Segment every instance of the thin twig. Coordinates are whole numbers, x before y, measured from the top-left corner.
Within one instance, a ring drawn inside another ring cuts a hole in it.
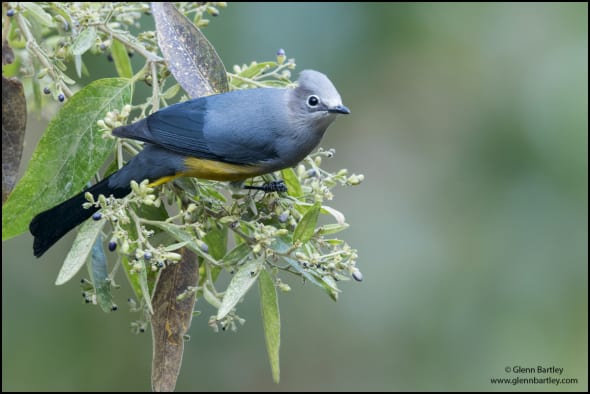
[[[152,77],[152,113],[154,113],[158,111],[159,107],[159,88],[157,72],[156,63],[152,61],[150,64],[151,71]]]
[[[48,73],[56,82],[59,81],[61,90],[66,97],[71,97],[73,93],[65,84],[61,79],[62,79],[55,70],[53,65],[48,61],[48,57],[38,45],[29,28],[25,19],[19,12],[15,16],[17,23],[21,32],[25,38],[27,47],[36,57],[42,65],[46,68]]]
[[[146,50],[145,47],[134,42],[129,39],[125,35],[121,34],[116,31],[112,30],[103,24],[96,24],[97,29],[107,34],[108,34],[122,43],[126,46],[134,50],[141,55],[146,58],[147,62],[162,62],[164,59]]]

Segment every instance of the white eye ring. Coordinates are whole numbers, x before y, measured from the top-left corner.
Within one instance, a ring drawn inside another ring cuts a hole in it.
[[[320,101],[319,97],[315,95],[310,95],[307,99],[307,101],[306,102],[309,107],[316,107],[319,105]]]

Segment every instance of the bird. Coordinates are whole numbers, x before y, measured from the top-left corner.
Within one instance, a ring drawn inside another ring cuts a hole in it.
[[[130,182],[148,180],[150,186],[156,186],[181,176],[195,177],[210,180],[235,182],[295,166],[317,147],[327,129],[339,114],[351,114],[349,108],[343,105],[340,94],[327,76],[315,70],[303,70],[293,88],[258,88],[234,91],[196,98],[168,106],[134,123],[112,129],[112,135],[144,142],[144,148],[123,167],[89,188],[52,208],[38,214],[30,221],[29,230],[34,237],[33,250],[35,257],[40,257],[68,232],[101,209],[93,206],[86,209],[82,206],[87,200],[84,194],[91,193],[95,199],[100,195],[122,198],[131,192]],[[284,190],[284,186],[274,183],[262,190],[269,191]]]

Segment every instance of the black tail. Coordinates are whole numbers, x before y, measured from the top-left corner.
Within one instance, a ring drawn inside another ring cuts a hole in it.
[[[109,176],[103,180],[64,202],[48,210],[41,213],[34,217],[29,226],[30,233],[35,237],[33,247],[35,256],[40,257],[52,246],[68,232],[91,216],[99,209],[91,206],[89,209],[83,209],[82,204],[86,202],[85,193],[90,191],[96,199],[101,194],[108,196],[113,195],[117,198],[123,197],[130,193],[130,186],[114,188],[109,186]]]

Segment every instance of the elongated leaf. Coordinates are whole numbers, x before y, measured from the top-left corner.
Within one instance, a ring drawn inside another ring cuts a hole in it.
[[[215,265],[219,265],[217,261],[208,253],[202,250],[196,242],[194,237],[185,230],[179,228],[175,225],[170,223],[155,221],[150,221],[146,220],[145,223],[163,230],[180,242],[187,242],[186,247]]]
[[[211,199],[222,202],[226,202],[227,200],[225,196],[218,191],[213,187],[208,185],[202,185],[199,189],[199,193],[203,196],[205,196]]]
[[[154,311],[151,321],[154,347],[152,365],[152,389],[157,392],[164,391],[174,391],[182,360],[184,345],[184,336],[190,328],[196,298],[194,293],[189,297],[178,300],[177,296],[186,290],[189,286],[193,287],[197,285],[198,279],[198,259],[196,255],[184,247],[181,253],[182,257],[177,264],[166,267],[162,272],[152,300]]]
[[[346,223],[340,224],[335,223],[337,224],[328,224],[321,226],[318,230],[318,234],[321,235],[327,235],[337,233],[342,231],[348,228],[350,226]]]
[[[74,59],[75,69],[78,77],[81,78],[82,74],[82,55],[87,51],[95,44],[96,40],[96,29],[92,26],[85,29],[76,36],[73,43],[71,48]]]
[[[170,70],[178,82],[191,98],[195,98],[228,91],[229,87],[225,68],[215,49],[195,25],[187,18],[171,3],[152,2],[152,11],[156,24],[158,43]]]
[[[23,2],[22,7],[24,7],[26,16],[31,16],[38,22],[42,25],[48,27],[53,27],[53,20],[51,16],[36,2]]]
[[[280,339],[280,316],[276,289],[270,275],[266,270],[262,270],[259,280],[259,286],[263,323],[267,350],[272,372],[273,380],[278,384],[280,380],[280,365],[279,361]]]
[[[18,170],[20,165],[27,118],[27,109],[25,96],[22,83],[15,78],[8,79],[2,76],[2,202],[4,203],[16,184]],[[3,49],[3,58],[4,56],[4,47]]]
[[[202,291],[203,297],[209,304],[218,309],[221,305],[221,303],[214,293],[210,290],[208,286],[204,285],[206,286],[203,286]],[[200,279],[201,283],[205,281]]]
[[[74,58],[74,62],[76,73],[79,78],[81,78],[82,70],[82,56],[80,55],[75,55]]]
[[[136,274],[141,291],[142,297],[146,304],[151,314],[154,313],[151,301],[151,294],[148,282],[148,275],[146,271],[149,268],[145,267],[147,268],[141,270]]]
[[[140,300],[144,297],[141,284],[140,283],[140,277],[134,272],[130,272],[131,264],[129,258],[125,255],[121,256],[122,265],[126,274],[128,280],[138,300]]]
[[[59,203],[82,190],[87,181],[98,171],[112,150],[115,141],[103,137],[97,125],[98,120],[104,118],[107,111],[121,108],[131,101],[132,85],[126,79],[102,79],[89,84],[69,99],[57,115],[50,122],[31,159],[27,170],[4,205],[2,211],[2,233],[3,240],[13,237],[27,230],[28,224],[35,214]]]
[[[336,283],[332,277],[326,275],[321,278],[324,285],[325,290],[334,301],[338,301],[338,296],[341,291],[337,287]]]
[[[119,41],[114,38],[111,47],[111,55],[113,59],[114,64],[118,74],[121,78],[131,78],[133,75],[132,67],[127,50],[127,48]]]
[[[251,249],[247,244],[243,243],[238,245],[224,256],[221,256],[221,260],[218,261],[221,266],[235,265],[242,261],[251,253]],[[223,237],[216,242],[224,241],[222,246],[221,242],[217,247],[218,251],[212,250],[210,244],[210,251],[216,255],[223,249],[224,253],[227,248],[227,230],[223,234]],[[205,265],[201,265],[200,270],[200,281],[199,285],[203,286],[208,277],[205,274]],[[221,267],[210,267],[212,280],[215,281],[221,271]],[[215,230],[219,232],[223,230]],[[228,228],[224,226],[225,230]],[[207,238],[209,238],[209,233]]]
[[[304,243],[310,240],[314,233],[317,222],[319,216],[321,205],[320,203],[316,203],[309,209],[301,219],[294,231],[293,236],[293,242],[299,241]]]
[[[213,223],[210,231],[209,230],[203,240],[207,245],[209,249],[209,254],[214,258],[218,260],[223,258],[226,254],[227,248],[228,231],[226,226],[217,226]],[[211,279],[215,282],[222,269],[221,267],[210,267],[210,273]],[[200,281],[199,285],[202,285],[206,277],[204,269],[205,265],[201,265],[199,275]]]
[[[342,225],[345,224],[345,218],[343,214],[339,211],[335,209],[328,206],[322,206],[321,211],[321,213],[325,214],[329,214],[333,216],[336,220],[338,224]]]
[[[217,318],[219,320],[223,319],[235,306],[244,296],[257,279],[262,269],[263,262],[260,260],[251,260],[243,265],[233,277],[224,295],[221,306],[219,308]]]
[[[64,284],[75,276],[85,263],[92,250],[92,248],[97,238],[106,222],[105,220],[96,221],[94,220],[87,220],[82,224],[71,248],[58,274],[55,284],[60,285]]]
[[[221,226],[219,227],[215,227],[208,231],[206,235],[203,240],[207,245],[209,249],[209,254],[214,258],[218,260],[223,258],[225,256],[227,248],[227,226]]]
[[[95,290],[97,299],[97,303],[104,312],[108,312],[112,311],[113,301],[111,290],[111,283],[108,277],[107,261],[104,250],[102,235],[99,235],[94,243],[92,247],[91,262],[91,275]]]
[[[73,55],[83,55],[87,51],[95,44],[96,40],[96,36],[97,36],[95,28],[91,26],[81,31],[76,37],[72,45],[71,50]]]
[[[282,177],[288,190],[288,194],[294,197],[302,197],[303,193],[300,182],[292,168],[286,168],[281,171]]]
[[[232,265],[237,264],[243,260],[247,256],[251,253],[251,247],[246,243],[241,243],[235,247],[222,258],[221,263],[224,265]]]
[[[276,67],[277,63],[273,61],[265,62],[250,65],[250,66],[240,72],[240,76],[247,78],[252,78],[260,74],[268,69]]]

